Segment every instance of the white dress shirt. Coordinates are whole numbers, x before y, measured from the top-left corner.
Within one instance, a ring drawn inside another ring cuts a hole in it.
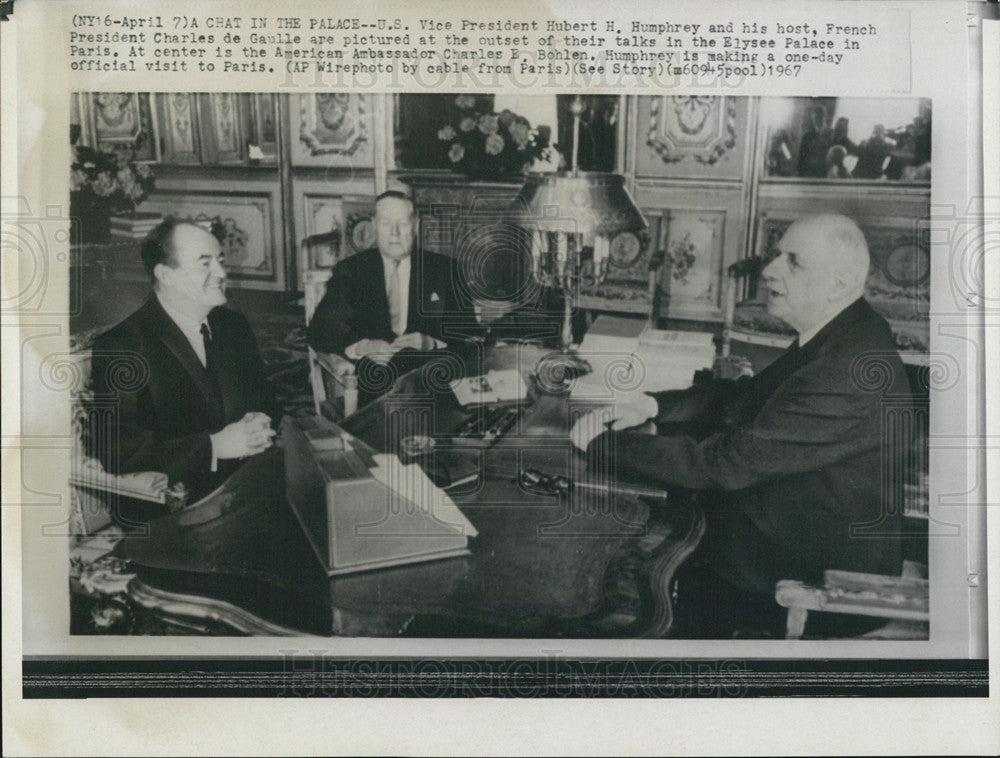
[[[173,308],[157,295],[160,304],[165,312],[178,327],[187,339],[203,366],[207,367],[207,360],[201,328],[202,324],[208,325],[206,319],[197,320]],[[212,333],[209,326],[209,333]]]
[[[399,261],[398,274],[398,283],[400,290],[400,322],[403,326],[403,334],[405,332],[408,321],[409,299],[409,289],[411,269],[411,257],[409,255]],[[388,289],[394,266],[394,259],[382,255],[386,292],[388,296]],[[345,348],[345,356],[351,360],[357,360],[361,358],[360,349],[361,344],[367,340],[362,339]]]
[[[398,270],[398,283],[400,290],[400,321],[403,331],[396,335],[398,336],[405,333],[408,321],[409,299],[409,289],[411,266],[411,257],[409,255],[399,261]],[[387,294],[395,263],[394,259],[382,255],[386,290]]]

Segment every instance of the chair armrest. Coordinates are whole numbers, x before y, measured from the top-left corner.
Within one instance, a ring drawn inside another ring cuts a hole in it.
[[[96,459],[85,458],[80,464],[71,467],[70,484],[82,488],[112,493],[127,497],[166,505],[172,509],[182,508],[186,503],[187,493],[183,484],[179,482],[172,487],[168,486],[168,478],[165,473],[155,472],[145,472],[117,475],[107,473]]]
[[[355,372],[355,366],[353,362],[342,356],[332,353],[320,353],[316,352],[316,363],[322,371],[331,378],[343,389],[345,382],[345,377],[354,376]]]
[[[896,577],[840,571],[827,571],[824,576],[824,587],[815,587],[795,580],[781,580],[776,585],[775,598],[779,605],[792,609],[810,610],[923,621],[929,620],[929,584],[927,580],[907,577]]]

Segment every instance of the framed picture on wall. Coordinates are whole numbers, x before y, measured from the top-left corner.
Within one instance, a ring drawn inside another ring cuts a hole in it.
[[[672,209],[663,211],[657,216],[658,250],[662,260],[659,278],[660,315],[675,318],[702,320],[718,320],[723,316],[724,268],[724,246],[726,211],[719,209]]]
[[[653,99],[650,108],[650,118],[647,141],[660,155],[665,162],[674,163],[687,160],[706,165],[713,165],[736,144],[736,105],[733,98],[721,96],[661,96]]]
[[[335,154],[349,156],[355,153],[369,138],[367,122],[370,109],[366,95],[350,93],[316,93],[300,98],[300,121],[299,138],[308,148],[311,155]]]
[[[932,103],[928,98],[886,99],[882,98],[806,97],[782,98],[764,98],[761,112],[763,177],[823,180],[851,180],[888,181],[929,184],[931,175],[931,137]]]
[[[151,95],[146,93],[103,92],[99,93],[83,93],[77,96],[77,105],[81,128],[81,143],[100,151],[111,151],[127,146],[135,151],[134,161],[147,163],[158,162],[160,158],[160,144],[157,120],[153,117]]]

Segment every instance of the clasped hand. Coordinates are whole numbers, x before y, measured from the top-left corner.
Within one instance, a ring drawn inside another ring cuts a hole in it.
[[[231,423],[215,434],[211,435],[213,453],[217,459],[242,458],[258,454],[272,445],[275,432],[271,427],[271,420],[268,415],[260,412],[248,412],[241,420]]]
[[[592,440],[608,429],[609,422],[611,429],[617,431],[639,426],[657,415],[658,405],[654,398],[643,393],[632,399],[593,411],[582,416],[575,423],[570,434],[572,444],[584,452]]]

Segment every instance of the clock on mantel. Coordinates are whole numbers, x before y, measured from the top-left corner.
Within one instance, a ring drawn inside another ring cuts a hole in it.
[[[585,273],[584,282],[579,295],[578,306],[585,309],[625,313],[639,313],[647,315],[651,312],[653,288],[651,284],[651,271],[656,259],[654,236],[646,232],[623,231],[612,236],[608,243],[608,253],[604,264],[605,276],[599,283],[594,283],[592,270]]]

